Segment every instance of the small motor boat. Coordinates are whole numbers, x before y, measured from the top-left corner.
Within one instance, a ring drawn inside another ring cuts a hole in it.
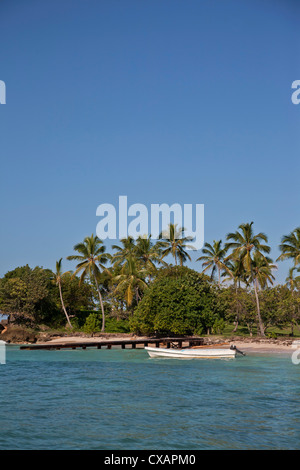
[[[219,345],[215,345],[207,346],[198,346],[190,348],[183,348],[179,349],[167,348],[149,347],[145,347],[145,349],[148,353],[151,358],[157,357],[178,358],[186,359],[191,358],[235,358],[237,353],[245,355],[234,346],[223,347],[225,345]]]

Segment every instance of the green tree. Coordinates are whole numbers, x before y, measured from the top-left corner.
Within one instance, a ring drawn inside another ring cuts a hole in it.
[[[221,273],[225,271],[231,276],[231,272],[225,263],[225,258],[227,251],[226,247],[222,247],[222,240],[217,240],[219,241],[214,240],[212,245],[206,242],[202,251],[203,255],[195,261],[203,261],[202,266],[204,268],[203,273],[210,269],[211,271],[211,278],[212,280],[216,271],[218,272],[218,285],[220,288],[221,282]]]
[[[295,267],[289,269],[288,275],[285,281],[286,281],[286,285],[290,290],[292,293],[293,296],[295,292],[298,288],[299,291],[300,283],[300,276],[294,276],[295,268]]]
[[[63,273],[62,268],[62,258],[60,258],[60,260],[56,262],[56,269],[54,281],[57,286],[58,286],[62,308],[66,317],[69,326],[72,330],[72,325],[69,318],[63,299],[62,292],[62,282],[64,275],[69,274],[69,272]]]
[[[7,272],[1,281],[0,292],[0,304],[3,311],[16,314],[16,318],[22,321],[22,316],[31,317],[33,322],[37,322],[49,314],[54,309],[51,282],[53,275],[52,271],[37,267],[33,269],[26,265]]]
[[[233,259],[231,260],[227,260],[226,263],[227,270],[222,273],[222,276],[226,276],[229,271],[229,276],[225,277],[224,281],[233,280],[234,291],[231,295],[235,298],[236,312],[234,323],[235,325],[233,332],[236,332],[239,324],[240,303],[238,300],[238,292],[241,288],[241,282],[247,285],[248,287],[249,279],[246,272],[240,259]]]
[[[71,316],[75,316],[79,311],[83,309],[88,310],[92,310],[95,308],[95,304],[94,299],[98,297],[98,293],[94,284],[85,280],[81,283],[79,277],[73,275],[72,271],[64,273],[63,280],[63,298],[65,307],[71,320]]]
[[[224,281],[233,281],[233,284],[236,289],[241,287],[242,282],[244,285],[248,286],[249,284],[249,276],[247,276],[247,273],[244,268],[242,261],[239,259],[226,259],[226,264],[227,270],[222,273],[222,276],[227,276],[225,275],[229,274],[229,276],[225,277]]]
[[[86,333],[94,335],[93,334],[100,331],[101,329],[101,322],[97,313],[91,313],[87,318],[85,323],[83,327],[83,329]]]
[[[261,254],[256,252],[253,257],[253,268],[252,266],[254,280],[257,289],[262,288],[263,289],[267,287],[268,283],[272,285],[275,278],[271,271],[277,269],[277,265],[273,264],[271,258],[265,256],[261,256]]]
[[[101,269],[105,269],[105,265],[110,257],[105,252],[105,247],[100,239],[92,234],[91,237],[86,237],[83,242],[76,244],[73,249],[79,253],[79,255],[72,255],[67,257],[68,260],[74,260],[79,261],[76,267],[74,274],[81,273],[80,282],[83,282],[86,277],[94,280],[98,294],[100,304],[102,313],[102,331],[105,331],[105,315],[103,301],[99,285],[99,281],[101,274]]]
[[[204,331],[210,331],[216,321],[220,316],[220,306],[217,302],[217,296],[215,291],[208,281],[208,277],[186,267],[176,266],[174,267],[162,268],[147,290],[135,311],[130,321],[132,331],[144,334],[158,333],[165,334],[200,334]]]
[[[294,336],[294,327],[296,326],[299,332],[300,328],[299,324],[300,318],[300,299],[299,292],[292,293],[286,286],[282,286],[283,288],[285,287],[287,291],[285,296],[281,291],[278,301],[278,307],[277,316],[281,319],[282,323],[290,326],[291,330],[291,335]]]
[[[253,336],[253,332],[255,325],[256,327],[257,318],[255,300],[251,294],[245,289],[239,289],[237,295],[236,301],[238,302],[239,306],[239,318],[240,324],[246,326],[250,335]]]
[[[156,272],[158,265],[165,264],[162,260],[161,248],[158,243],[153,243],[151,240],[151,235],[147,236],[137,238],[134,254],[137,260],[143,264],[150,276]]]
[[[288,288],[288,292],[290,293],[290,296],[285,298],[285,302],[282,305],[282,311],[287,312],[290,317],[291,315],[290,322],[293,336],[294,326],[295,325],[300,329],[298,324],[300,316],[300,289],[299,291],[300,285],[300,276],[293,276],[296,269],[295,267],[289,269],[289,273],[286,279],[285,287]]]
[[[180,267],[188,260],[186,259],[191,260],[191,256],[187,253],[186,249],[195,249],[192,245],[186,243],[193,238],[184,236],[185,229],[181,227],[177,228],[177,224],[172,224],[172,223],[168,225],[168,229],[164,230],[159,236],[158,248],[161,248],[162,259],[171,254],[175,260],[175,265],[177,265],[179,258]]]
[[[129,236],[120,240],[121,244],[122,245],[112,245],[112,249],[117,251],[113,254],[112,259],[112,261],[115,266],[119,266],[118,265],[122,266],[126,262],[128,258],[132,259],[135,255],[136,247],[136,243],[133,237]]]
[[[300,262],[300,226],[288,235],[284,235],[279,246],[280,251],[282,252],[276,261],[280,260],[281,261],[287,259],[292,259],[296,267]]]
[[[6,281],[2,282],[2,298],[1,307],[6,311],[16,312],[20,313],[26,309],[26,305],[28,292],[28,288],[26,282],[20,278],[16,277],[14,278],[8,278]]]
[[[267,236],[263,233],[254,234],[252,226],[253,222],[249,223],[239,225],[239,230],[233,233],[229,233],[227,236],[228,243],[226,244],[227,249],[232,249],[233,251],[229,258],[238,259],[242,262],[245,270],[250,277],[253,284],[254,291],[256,300],[257,312],[260,334],[265,337],[264,328],[261,316],[257,285],[254,270],[254,266],[253,255],[258,255],[266,259],[264,255],[270,253],[270,247],[265,244],[268,240]]]
[[[126,261],[123,265],[121,269],[121,273],[115,276],[113,280],[116,284],[115,292],[124,292],[124,296],[128,307],[132,306],[132,303],[135,296],[137,305],[141,297],[141,293],[146,290],[148,286],[145,280],[147,273],[145,269],[136,261],[134,257],[129,256]]]

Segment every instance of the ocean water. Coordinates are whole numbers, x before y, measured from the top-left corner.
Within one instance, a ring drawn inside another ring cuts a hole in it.
[[[18,346],[7,346],[6,365],[0,365],[0,449],[64,449],[141,450],[264,449],[300,449],[300,365],[293,365],[290,356],[253,355],[229,360],[195,360],[149,359],[145,350],[99,350],[21,351]]]

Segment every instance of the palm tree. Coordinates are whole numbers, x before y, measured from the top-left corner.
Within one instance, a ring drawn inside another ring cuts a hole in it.
[[[80,261],[77,265],[74,273],[74,277],[77,273],[81,272],[80,282],[83,282],[87,275],[91,280],[93,279],[95,283],[99,298],[102,314],[102,333],[105,329],[105,316],[102,296],[99,287],[99,279],[101,272],[100,268],[105,269],[105,265],[110,257],[105,252],[105,247],[102,240],[92,234],[91,237],[86,237],[83,242],[76,244],[73,249],[79,253],[79,255],[72,255],[67,257],[68,260],[75,260]]]
[[[203,256],[199,257],[196,261],[204,261],[201,266],[206,268],[203,271],[204,274],[208,269],[211,269],[211,279],[213,279],[215,271],[218,270],[218,282],[219,288],[221,283],[221,271],[224,271],[231,275],[230,269],[227,266],[224,261],[227,250],[225,247],[222,247],[222,240],[218,241],[214,240],[212,245],[206,242],[202,250]]]
[[[62,270],[62,258],[60,258],[60,260],[56,262],[56,272],[53,274],[55,275],[54,280],[55,284],[58,286],[60,295],[61,305],[62,303],[62,308],[65,314],[68,323],[70,328],[72,329],[73,328],[64,304],[62,293],[62,282],[63,276],[70,273],[70,271],[63,273]]]
[[[229,270],[229,277],[224,278],[224,281],[232,280],[235,292],[236,311],[235,326],[233,332],[236,332],[238,327],[240,314],[240,303],[238,300],[238,292],[241,287],[241,281],[248,286],[249,282],[249,277],[246,272],[240,259],[233,259],[231,260],[227,260],[226,263],[227,271],[223,272],[222,276],[226,276],[226,275]]]
[[[294,267],[289,269],[289,273],[285,281],[286,281],[286,286],[290,289],[292,298],[293,300],[291,308],[293,311],[293,320],[291,321],[292,337],[293,335],[294,322],[296,324],[298,329],[300,329],[300,328],[297,322],[297,316],[296,314],[298,301],[296,304],[295,301],[295,289],[299,290],[300,282],[300,276],[294,277],[294,271],[297,269]],[[300,269],[298,268],[298,273]]]
[[[240,287],[241,282],[246,282],[245,271],[242,264],[240,260],[231,260],[233,261],[228,260],[226,263],[227,269],[230,273],[230,275],[224,279],[225,282],[232,279],[235,293],[236,315],[234,323],[235,324],[233,332],[235,333],[238,327],[240,314],[240,305],[238,301],[238,291]],[[221,275],[225,277],[228,271],[224,271]]]
[[[141,236],[137,239],[135,248],[134,252],[136,259],[142,262],[149,273],[149,275],[157,270],[156,264],[166,264],[162,260],[162,256],[161,249],[158,243],[153,244],[151,240],[151,235],[145,236],[141,237]]]
[[[141,268],[139,264],[133,256],[129,256],[126,261],[123,265],[121,269],[121,273],[113,278],[114,282],[118,284],[114,292],[123,292],[125,289],[125,300],[128,306],[131,306],[135,295],[136,299],[137,304],[140,299],[140,293],[144,291],[148,286],[145,280],[147,273],[145,268]]]
[[[124,264],[129,256],[133,256],[134,253],[136,249],[136,244],[134,238],[130,236],[127,237],[120,240],[121,244],[121,246],[117,245],[112,245],[112,249],[117,250],[115,254],[113,255],[112,260],[113,262],[116,266]]]
[[[190,237],[184,237],[184,233],[185,229],[181,227],[177,229],[177,224],[172,224],[172,223],[168,225],[168,229],[162,232],[159,237],[158,247],[162,249],[162,258],[170,254],[175,258],[175,263],[177,266],[177,260],[178,258],[181,266],[187,259],[191,260],[191,258],[185,249],[195,249],[194,247],[185,243],[193,239]]]
[[[230,276],[225,278],[224,281],[232,280],[235,288],[236,289],[241,287],[241,283],[243,283],[247,285],[249,284],[249,278],[243,266],[243,264],[240,259],[231,259],[231,260],[226,258],[226,264],[227,270],[221,274],[223,275],[221,276],[225,276],[228,272]]]
[[[300,281],[300,276],[294,277],[294,275],[295,267],[289,269],[289,273],[285,281],[286,281],[286,286],[291,290],[292,294],[293,295],[294,295],[294,291],[299,287]],[[298,269],[297,271],[299,271]]]
[[[271,258],[263,256],[262,257],[259,253],[255,253],[253,257],[253,271],[254,279],[256,284],[257,290],[261,287],[263,289],[267,287],[268,281],[272,285],[275,278],[272,273],[272,270],[277,269],[277,265],[273,264]]]
[[[260,333],[264,337],[264,327],[261,316],[260,307],[257,288],[257,284],[255,280],[254,268],[254,264],[252,255],[258,254],[268,262],[263,253],[270,253],[270,247],[264,243],[268,242],[267,236],[263,233],[254,234],[252,226],[254,222],[241,224],[237,229],[241,230],[227,235],[227,238],[230,242],[226,244],[227,249],[232,249],[233,251],[231,255],[226,259],[240,259],[246,272],[250,277],[253,285],[256,301],[257,311]]]
[[[290,258],[294,260],[294,266],[300,263],[300,226],[288,235],[283,236],[279,248],[281,250],[282,254],[278,257],[277,261],[279,260],[281,261]]]

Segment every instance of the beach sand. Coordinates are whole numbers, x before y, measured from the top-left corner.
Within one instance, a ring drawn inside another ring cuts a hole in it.
[[[234,341],[230,343],[236,346],[236,347],[247,355],[256,354],[265,354],[280,355],[285,354],[290,355],[295,349],[290,345],[286,345],[273,343],[257,342],[250,342],[252,343],[238,341]]]

